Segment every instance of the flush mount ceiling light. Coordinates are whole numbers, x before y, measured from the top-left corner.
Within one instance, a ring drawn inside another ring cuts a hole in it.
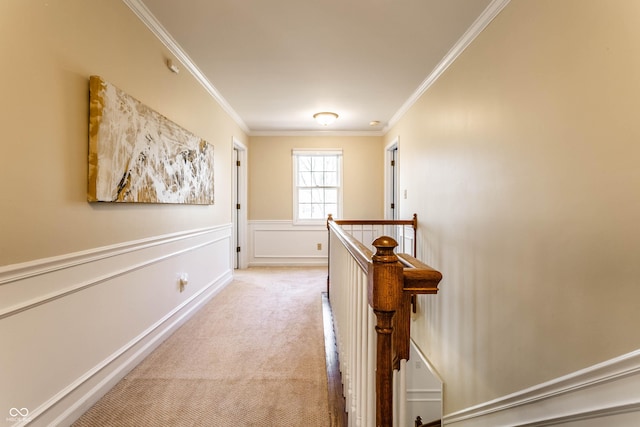
[[[313,117],[318,123],[324,126],[326,126],[332,123],[338,118],[338,114],[331,112],[321,112],[314,114]]]

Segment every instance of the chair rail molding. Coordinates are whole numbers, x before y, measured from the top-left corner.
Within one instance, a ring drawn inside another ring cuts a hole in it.
[[[600,422],[620,416],[624,416],[626,420],[632,419],[640,426],[640,349],[572,373],[538,385],[456,412],[448,414],[443,417],[444,424],[459,427],[486,427],[499,425],[522,426],[541,426],[554,425],[559,423],[584,422],[592,419]],[[612,420],[609,425],[630,425],[628,424],[614,424]]]
[[[7,266],[0,267],[0,341],[11,346],[11,351],[0,355],[0,375],[11,388],[0,388],[0,402],[16,402],[17,408],[28,408],[28,416],[13,425],[20,426],[28,424],[32,426],[69,425],[84,412],[177,328],[234,279],[231,261],[232,223],[215,226],[150,237]],[[187,285],[182,280],[185,274],[188,278]]]

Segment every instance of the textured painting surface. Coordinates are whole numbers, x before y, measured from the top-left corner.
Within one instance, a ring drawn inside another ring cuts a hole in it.
[[[106,202],[214,204],[214,170],[213,147],[204,140],[194,135],[97,76],[90,76],[89,173],[88,200]]]

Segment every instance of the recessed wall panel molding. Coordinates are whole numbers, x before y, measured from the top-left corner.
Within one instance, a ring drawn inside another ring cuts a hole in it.
[[[0,402],[10,402],[20,408],[28,408],[30,426],[69,425],[168,336],[232,280],[231,250],[232,230],[231,224],[159,236],[21,264],[5,266],[0,269],[0,341],[11,347],[11,352],[0,352],[0,376],[9,387],[0,387]]]
[[[309,225],[293,225],[292,221],[280,220],[263,220],[259,221],[250,221],[248,225],[249,231],[249,266],[314,266],[327,264],[327,241],[328,235],[326,226],[322,225],[317,226]]]
[[[98,284],[183,254],[187,254],[205,246],[209,246],[221,241],[228,242],[230,233],[228,225],[162,235],[74,253],[17,264],[0,267],[0,319],[24,310]]]

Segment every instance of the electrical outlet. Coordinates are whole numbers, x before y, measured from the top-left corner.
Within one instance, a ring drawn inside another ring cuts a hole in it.
[[[180,292],[183,292],[186,285],[188,284],[189,278],[187,273],[181,273],[179,277],[179,288]]]
[[[320,250],[318,251],[322,250],[322,243],[317,243],[317,250]]]

